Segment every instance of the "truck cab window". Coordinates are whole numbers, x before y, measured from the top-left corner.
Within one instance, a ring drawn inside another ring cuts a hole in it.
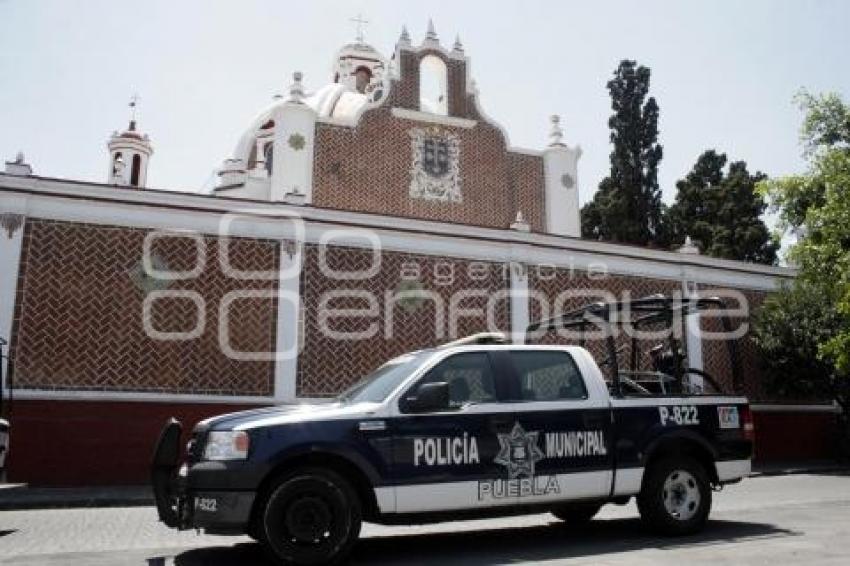
[[[564,352],[535,350],[537,351],[517,351],[511,352],[511,357],[519,379],[521,401],[529,401],[579,400],[587,398],[587,390],[583,379],[571,356]]]
[[[441,382],[449,383],[449,391],[450,407],[460,407],[467,403],[484,403],[497,401],[496,396],[493,374],[488,355],[484,351],[458,354],[445,359],[427,373],[419,382],[411,393],[415,394],[415,390],[424,383]]]

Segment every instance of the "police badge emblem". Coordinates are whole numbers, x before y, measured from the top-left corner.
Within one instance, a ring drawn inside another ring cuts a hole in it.
[[[410,197],[449,202],[462,202],[459,174],[459,139],[455,134],[434,127],[429,128],[415,128],[410,131],[413,159],[411,174]]]
[[[521,477],[533,477],[535,473],[535,463],[545,457],[538,445],[538,438],[539,432],[526,432],[517,421],[510,434],[497,434],[501,449],[493,461],[506,467],[509,479]]]

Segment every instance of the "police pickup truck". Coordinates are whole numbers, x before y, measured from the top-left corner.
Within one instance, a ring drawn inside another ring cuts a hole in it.
[[[700,370],[678,366],[669,375],[660,371],[617,368],[617,343],[609,339],[611,358],[600,366],[582,346],[512,345],[492,335],[479,335],[439,347],[405,354],[386,363],[332,402],[321,404],[271,407],[224,415],[200,422],[191,434],[186,462],[181,464],[181,425],[172,419],[163,430],[154,455],[152,478],[160,520],[175,528],[202,528],[214,534],[246,533],[263,543],[273,558],[283,564],[324,564],[342,561],[357,540],[362,521],[389,524],[406,524],[548,511],[572,524],[589,521],[604,503],[624,504],[635,496],[643,521],[657,532],[673,535],[695,533],[706,523],[714,489],[749,475],[753,443],[752,420],[746,397],[706,393],[713,378]],[[596,304],[529,327],[530,331],[611,323],[625,303]],[[669,319],[715,304],[708,300],[677,305],[659,296],[628,302],[628,307],[645,306],[635,321]],[[684,359],[675,349],[668,355]]]

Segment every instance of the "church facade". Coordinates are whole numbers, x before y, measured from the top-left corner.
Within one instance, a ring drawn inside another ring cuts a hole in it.
[[[212,414],[277,403],[312,402],[332,397],[393,356],[485,330],[513,332],[516,340],[530,321],[592,300],[637,297],[652,294],[724,294],[739,308],[738,323],[794,272],[788,269],[703,257],[689,247],[674,253],[580,239],[578,164],[582,150],[565,142],[558,117],[552,117],[550,138],[542,150],[512,148],[505,130],[483,112],[466,53],[459,41],[445,49],[431,25],[424,39],[416,46],[405,29],[389,58],[361,40],[343,47],[335,57],[331,84],[308,93],[298,72],[286,96],[276,98],[247,128],[220,169],[218,186],[207,196],[145,187],[154,145],[135,123],[110,138],[107,183],[38,177],[19,155],[0,177],[0,334],[10,342],[4,394],[12,428],[9,480],[49,485],[144,483],[152,446],[165,419],[173,415],[190,424]],[[827,453],[835,408],[812,401],[774,403],[763,388],[757,354],[744,329],[737,342],[742,362],[742,382],[725,384],[748,394],[755,403],[760,458],[810,457]],[[728,376],[725,344],[702,337],[717,321],[690,319],[681,327],[689,366]]]

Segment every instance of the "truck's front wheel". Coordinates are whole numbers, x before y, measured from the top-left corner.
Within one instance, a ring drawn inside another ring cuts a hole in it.
[[[691,458],[682,456],[666,458],[655,463],[648,469],[637,501],[642,520],[654,531],[668,535],[685,535],[700,531],[707,520],[711,506],[711,488],[707,473],[699,462]]]
[[[262,517],[263,541],[275,559],[282,564],[334,564],[343,560],[351,550],[359,535],[361,524],[361,509],[358,496],[349,483],[334,471],[316,468],[304,468],[282,479],[272,491],[267,501]]]

